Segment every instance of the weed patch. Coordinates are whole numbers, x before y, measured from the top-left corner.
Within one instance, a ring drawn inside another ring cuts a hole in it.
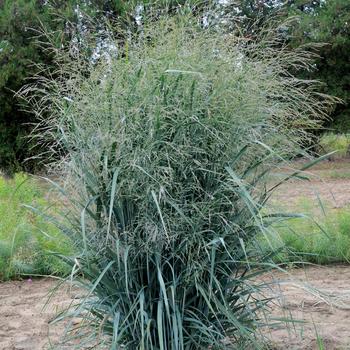
[[[298,218],[289,219],[287,224],[283,223],[279,223],[274,226],[275,230],[270,233],[269,241],[275,249],[284,248],[275,258],[275,262],[289,262],[302,261],[320,264],[341,263],[348,263],[350,259],[350,208],[332,209],[326,206],[315,210],[315,203],[307,199],[301,199],[298,205],[298,207],[302,213]]]
[[[21,276],[39,274],[39,275],[56,274],[61,275],[67,273],[67,267],[59,258],[47,253],[51,251],[68,255],[71,250],[71,246],[68,239],[62,236],[58,229],[33,213],[33,212],[23,205],[28,205],[39,208],[45,212],[49,205],[49,200],[45,198],[45,193],[39,182],[28,176],[22,173],[15,175],[14,179],[6,180],[0,176],[0,280],[4,280]]]
[[[349,155],[350,139],[350,135],[348,134],[347,134],[324,133],[326,134],[322,135],[319,141],[319,144],[321,148],[321,152],[327,153],[336,152],[330,156],[334,159],[339,159],[344,158]]]

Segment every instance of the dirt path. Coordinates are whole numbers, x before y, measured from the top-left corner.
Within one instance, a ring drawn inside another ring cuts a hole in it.
[[[309,350],[345,350],[350,349],[350,266],[319,266],[300,269],[295,269],[290,272],[290,276],[279,274],[274,278],[281,283],[280,287],[282,294],[280,301],[283,312],[278,306],[274,310],[274,315],[278,317],[291,317],[296,321],[305,321],[308,323],[299,323],[289,324],[289,331],[287,328],[271,331],[268,335],[274,345],[274,349]]]
[[[335,209],[345,207],[350,204],[350,159],[334,162],[323,161],[301,175],[308,176],[309,181],[303,180],[293,180],[286,183],[279,187],[273,196],[272,201],[276,201],[290,209],[298,205],[301,201],[306,199],[317,207],[320,200],[329,207]],[[302,167],[303,163],[297,163],[292,164],[291,170],[281,172],[289,173],[297,169]]]
[[[62,325],[53,326],[49,328],[48,324],[52,317],[69,304],[71,300],[66,292],[60,291],[53,297],[52,301],[48,306],[44,308],[50,290],[57,284],[57,281],[50,279],[43,279],[39,280],[29,280],[8,282],[0,284],[0,350],[28,350],[55,349],[59,339],[64,330]]]
[[[285,328],[268,332],[267,336],[271,341],[273,349],[308,350],[314,349],[337,350],[343,350],[350,349],[350,266],[329,266],[327,267],[312,267],[290,271],[290,277],[278,273],[273,277],[281,283],[283,312],[278,307],[274,308],[274,316],[280,317],[291,316],[296,320],[304,320],[310,322],[305,324],[295,323],[288,332]],[[70,303],[72,299],[63,289],[53,298],[51,303],[43,310],[48,292],[55,286],[56,281],[44,279],[42,280],[9,282],[0,284],[0,350],[26,350],[63,349],[58,344],[59,338],[64,329],[62,325],[48,327],[48,323],[55,313]],[[296,287],[295,282],[291,284],[291,279],[305,282],[304,288]],[[318,347],[316,330],[322,343],[324,347]],[[311,289],[312,293],[305,291],[305,288]]]
[[[306,199],[317,206],[319,206],[319,200],[334,209],[338,208],[342,208],[350,204],[350,181],[347,179],[333,179],[328,181],[314,180],[312,182],[302,181],[294,181],[280,187],[275,193],[273,199],[281,203],[285,203],[288,208],[291,209],[299,204],[301,200],[305,200]]]

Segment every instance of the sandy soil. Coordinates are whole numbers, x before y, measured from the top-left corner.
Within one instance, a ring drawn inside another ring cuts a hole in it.
[[[299,201],[306,198],[318,205],[319,200],[333,208],[342,208],[350,204],[350,181],[347,179],[332,179],[327,181],[313,180],[312,182],[300,181],[289,184],[278,189],[274,195],[274,199],[280,203],[288,203],[288,208],[292,208],[293,206],[297,206]]]
[[[72,302],[72,300],[67,289],[60,288],[47,305],[48,299],[52,289],[57,285],[57,281],[52,279],[42,279],[38,280],[33,280],[13,281],[0,284],[0,350],[25,350],[62,349],[63,347],[59,345],[59,340],[64,331],[64,325],[59,323],[49,327],[50,320]]]
[[[323,349],[316,344],[318,336],[326,350],[343,350],[350,349],[350,266],[328,266],[326,267],[312,267],[291,270],[289,276],[281,273],[275,274],[273,278],[280,283],[280,287],[275,292],[282,295],[280,302],[282,309],[278,306],[273,307],[273,316],[293,318],[295,323],[289,325],[289,331],[285,328],[272,330],[266,333],[271,342],[271,349],[278,350],[286,349],[295,350]],[[52,299],[49,305],[43,309],[49,292],[56,285],[56,281],[48,279],[30,281],[22,281],[8,282],[0,284],[0,350],[26,350],[63,349],[59,344],[59,339],[64,330],[63,325],[49,326],[49,322],[56,313],[72,301],[70,294],[61,289]],[[301,320],[308,323],[296,323]],[[65,349],[73,349],[69,345]],[[295,283],[296,279],[301,283]]]
[[[280,306],[274,308],[273,316],[292,318],[295,322],[289,324],[289,328],[278,329],[270,331],[267,336],[271,341],[274,349],[309,350],[313,349],[336,350],[343,350],[350,349],[350,266],[315,266],[302,269],[290,270],[290,276],[278,274],[274,277],[280,284]],[[298,322],[305,321],[305,323]]]
[[[319,199],[330,207],[335,209],[344,207],[350,204],[350,159],[346,159],[341,161],[323,161],[302,174],[308,177],[310,181],[302,180],[293,180],[288,182],[277,189],[273,196],[272,201],[276,200],[279,204],[284,203],[290,209],[297,205],[301,200],[306,198],[317,206],[319,206]],[[303,167],[303,162],[297,162],[292,165],[292,170]],[[290,173],[291,171],[285,170],[281,173]]]

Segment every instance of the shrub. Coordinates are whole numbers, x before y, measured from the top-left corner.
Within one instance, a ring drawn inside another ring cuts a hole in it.
[[[338,159],[347,157],[348,155],[350,143],[350,135],[346,134],[345,134],[324,133],[321,137],[319,143],[322,152],[327,153],[335,152],[331,157],[334,159]]]
[[[6,180],[0,176],[0,214],[1,218],[0,223],[0,280],[5,280],[11,278],[19,277],[25,274],[32,275],[41,274],[39,275],[56,274],[61,275],[65,274],[69,271],[67,266],[60,259],[47,253],[50,251],[68,255],[72,250],[69,241],[62,239],[62,235],[54,225],[48,223],[23,206],[25,204],[37,206],[43,210],[49,206],[49,202],[45,198],[42,190],[37,182],[24,174],[16,174],[13,180]]]
[[[272,221],[282,219],[277,215],[263,216],[262,210],[270,193],[266,188],[266,175],[286,157],[294,156],[306,133],[305,128],[317,127],[317,117],[322,117],[333,100],[317,95],[315,82],[299,80],[289,74],[289,68],[309,67],[313,55],[301,50],[289,52],[268,31],[257,41],[249,43],[243,38],[209,29],[201,29],[194,18],[176,16],[171,19],[160,19],[156,24],[144,26],[140,38],[131,38],[127,48],[120,48],[120,55],[109,62],[92,68],[75,64],[59,65],[63,75],[54,81],[46,81],[36,92],[46,91],[38,109],[48,107],[52,118],[43,121],[41,128],[50,138],[53,134],[65,155],[59,165],[64,169],[74,191],[68,196],[80,212],[64,232],[80,244],[81,252],[75,257],[64,259],[72,264],[72,276],[88,290],[86,297],[65,315],[82,317],[84,321],[80,327],[82,343],[106,341],[114,349],[213,349],[236,348],[241,344],[261,348],[255,336],[258,329],[266,323],[262,312],[268,301],[263,294],[265,284],[255,278],[271,268],[271,256],[265,254],[256,236],[268,231]]]

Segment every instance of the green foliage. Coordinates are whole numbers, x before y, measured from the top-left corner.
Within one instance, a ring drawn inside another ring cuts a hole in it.
[[[48,201],[45,197],[40,185],[34,180],[23,174],[16,174],[14,179],[10,180],[6,180],[0,176],[0,280],[19,277],[25,274],[31,275],[38,274],[46,275],[49,274],[66,274],[68,270],[66,265],[56,257],[48,253],[49,251],[64,254],[68,254],[73,250],[66,238],[62,239],[62,234],[53,225],[49,224],[22,205],[26,204],[37,207],[43,210],[49,205]]]
[[[285,248],[276,258],[276,262],[298,262],[302,261],[320,264],[339,263],[348,263],[350,260],[350,215],[349,208],[335,209],[325,208],[316,213],[314,209],[316,205],[309,200],[305,199],[299,204],[299,209],[304,213],[301,217],[290,220],[287,225],[281,224],[275,226],[275,230],[270,237],[270,241],[274,243],[274,249]]]
[[[319,144],[323,153],[328,153],[335,152],[331,157],[336,159],[340,158],[344,158],[348,156],[349,152],[350,142],[350,135],[348,134],[342,134],[326,133],[321,136],[321,137],[319,141]]]
[[[33,150],[33,145],[26,137],[31,129],[31,124],[34,120],[34,116],[21,108],[15,94],[27,81],[31,77],[40,70],[39,64],[50,65],[53,56],[36,42],[41,39],[39,33],[44,25],[48,30],[57,30],[62,27],[60,21],[55,21],[49,5],[43,5],[41,0],[5,0],[0,2],[0,146],[0,167],[8,172],[12,172],[17,169],[33,170],[34,163],[24,163],[25,159],[36,154],[37,150]],[[57,42],[57,45],[63,44]]]
[[[340,133],[347,132],[350,128],[350,91],[349,87],[350,79],[350,62],[349,57],[350,35],[350,2],[346,0],[290,0],[284,1],[262,0],[231,0],[227,6],[228,12],[234,13],[239,18],[238,25],[248,29],[248,38],[255,34],[258,28],[262,26],[272,18],[283,21],[288,18],[297,17],[292,28],[281,26],[279,30],[284,31],[286,43],[294,48],[312,43],[318,44],[317,51],[320,57],[308,74],[302,74],[309,79],[316,79],[325,82],[324,92],[342,99],[345,104],[338,104],[332,112],[331,119],[324,125]]]
[[[36,20],[35,6],[33,1],[1,1],[0,6],[0,107],[0,167],[17,167],[19,162],[23,161],[21,150],[25,149],[23,137],[25,133],[22,128],[16,125],[29,121],[15,106],[13,100],[13,91],[16,91],[23,83],[25,78],[33,72],[33,68],[28,67],[35,61],[41,60],[39,52],[33,48],[33,44],[28,45],[28,41],[31,34],[28,30]]]
[[[82,326],[71,336],[81,338],[81,345],[105,341],[114,349],[234,349],[240,346],[262,348],[255,332],[267,322],[261,312],[269,301],[262,295],[266,284],[255,277],[272,268],[271,256],[265,254],[256,238],[260,233],[267,233],[273,221],[282,219],[279,215],[265,217],[261,213],[271,192],[266,190],[266,176],[275,167],[284,163],[283,156],[290,157],[299,151],[298,145],[307,135],[304,129],[318,127],[317,117],[323,117],[332,100],[327,97],[320,101],[315,82],[302,81],[287,74],[291,67],[309,67],[313,57],[302,50],[291,52],[277,45],[278,41],[269,31],[247,46],[246,39],[199,27],[197,19],[189,16],[176,16],[143,26],[143,36],[130,38],[130,42],[112,62],[88,67],[80,67],[84,60],[64,65],[59,60],[62,76],[32,89],[33,94],[44,94],[37,106],[47,106],[50,117],[42,120],[43,137],[54,137],[60,149],[67,150],[59,165],[74,188],[68,196],[77,209],[70,226],[62,231],[80,244],[80,253],[75,257],[64,259],[72,265],[72,277],[87,289],[87,297],[62,317],[76,316],[84,319]],[[289,128],[294,122],[299,128]]]
[[[338,105],[332,114],[333,120],[327,126],[342,134],[350,129],[350,91],[349,87],[350,81],[350,62],[349,57],[350,35],[350,2],[346,0],[315,1],[297,0],[290,7],[289,14],[300,16],[300,22],[293,32],[293,36],[292,45],[306,44],[310,42],[321,43],[326,44],[319,48],[320,59],[316,63],[316,70],[308,76],[324,81],[326,84],[325,92],[331,94],[340,98],[344,101],[344,105]]]

